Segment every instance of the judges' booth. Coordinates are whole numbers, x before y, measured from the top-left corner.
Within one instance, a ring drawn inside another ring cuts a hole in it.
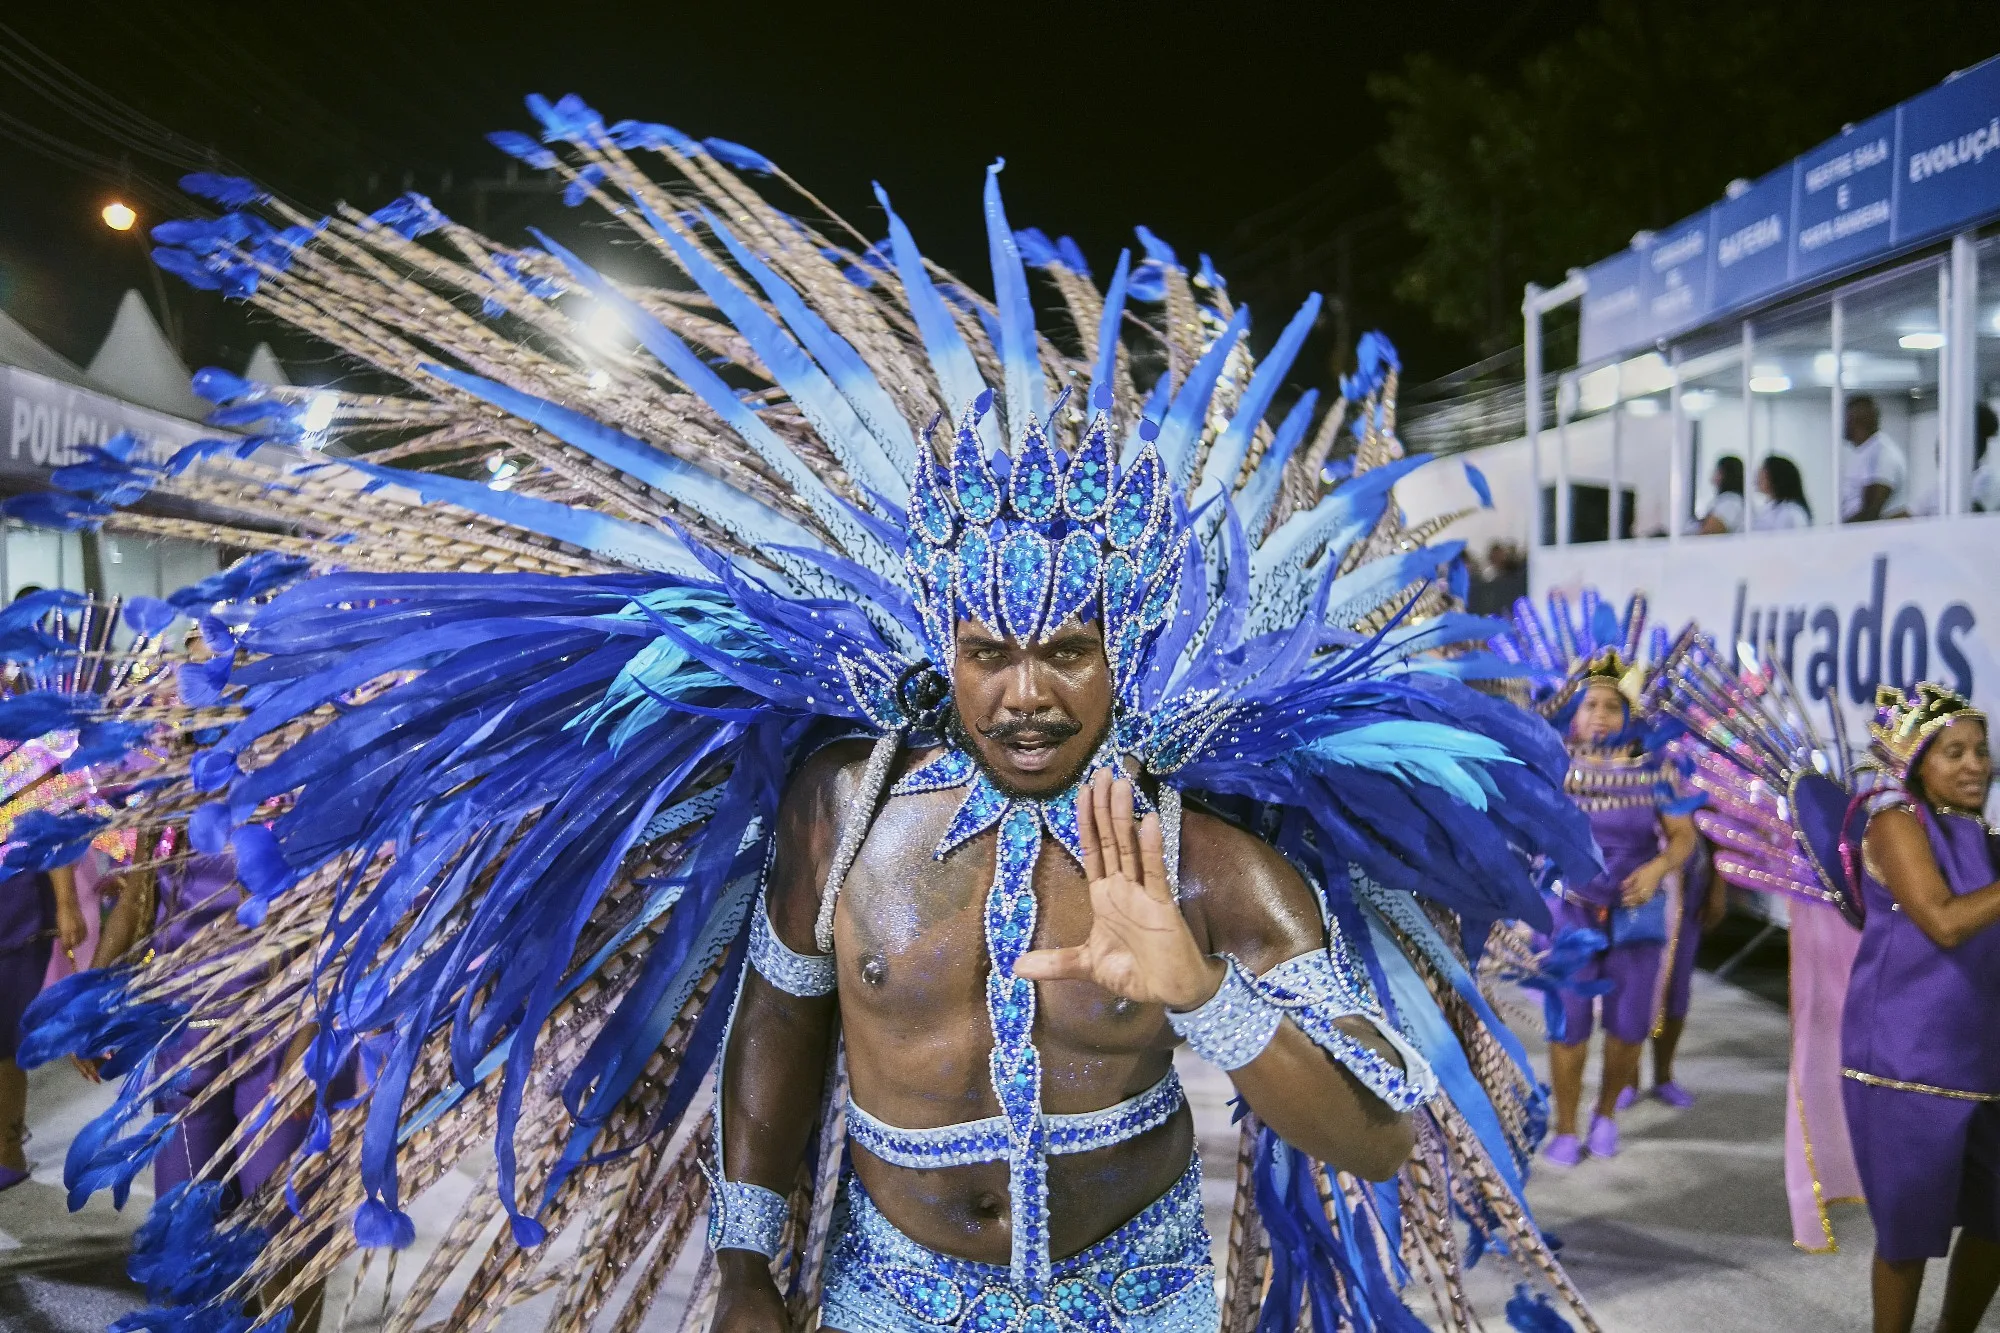
[[[2000,514],[1975,512],[1975,468],[2000,469],[2000,455],[1984,459],[2000,387],[2000,57],[1857,125],[1757,181],[1734,183],[1726,198],[1547,289],[1529,286],[1525,305],[1528,492],[1535,512],[1529,582],[1535,595],[1590,584],[1610,595],[1643,589],[1658,620],[1676,625],[1692,617],[1718,638],[1765,646],[1819,706],[1845,710],[1853,736],[1870,712],[1877,683],[1941,679],[1992,711],[2000,708]],[[1842,433],[1849,403],[1865,395],[1908,462],[1897,520],[1842,524],[1840,482],[1853,450]],[[1779,531],[1757,501],[1756,480],[1767,460],[1789,460],[1801,478],[1811,525]],[[1734,456],[1748,481],[1748,531],[1699,536],[1698,519],[1714,503],[1716,462]],[[1575,364],[1545,367],[1545,320],[1571,302],[1580,306]]]

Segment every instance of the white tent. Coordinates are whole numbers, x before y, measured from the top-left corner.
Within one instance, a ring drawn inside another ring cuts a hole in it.
[[[189,388],[190,372],[172,348],[138,291],[128,289],[121,299],[113,324],[87,369],[89,380],[130,402],[191,420],[201,420],[209,409]]]
[[[268,384],[289,385],[293,382],[268,343],[260,341],[254,349],[244,373],[245,379]]]
[[[0,365],[13,365],[59,381],[80,385],[86,381],[82,370],[47,346],[3,311],[0,311]]]

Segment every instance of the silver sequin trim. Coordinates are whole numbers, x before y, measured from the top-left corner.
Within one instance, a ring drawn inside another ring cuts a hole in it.
[[[838,894],[870,828],[895,758],[904,740],[903,732],[891,732],[877,740],[868,760],[859,786],[848,809],[842,835],[823,888],[815,930],[815,944],[824,955],[834,951],[834,917]]]
[[[1235,958],[1224,955],[1227,972],[1215,995],[1194,1011],[1168,1011],[1168,1022],[1196,1054],[1228,1072],[1248,1064],[1271,1042],[1283,1016],[1278,1007],[1259,993],[1254,979]]]
[[[745,1249],[775,1258],[781,1245],[783,1229],[790,1213],[789,1203],[784,1197],[765,1187],[723,1179],[713,1183],[709,1232],[710,1249]]]
[[[796,997],[817,997],[832,994],[837,988],[837,970],[834,958],[824,955],[807,955],[793,951],[779,939],[769,921],[766,899],[761,893],[753,909],[749,947],[749,961],[758,974],[779,990]]]
[[[889,1125],[866,1112],[849,1098],[848,1126],[851,1139],[875,1156],[893,1165],[930,1170],[1006,1159],[1009,1141],[1006,1118],[999,1116],[928,1129],[911,1130]],[[1083,1153],[1125,1142],[1166,1122],[1184,1102],[1183,1089],[1172,1071],[1142,1094],[1099,1110],[1081,1113],[1045,1114],[1042,1118],[1050,1155]]]

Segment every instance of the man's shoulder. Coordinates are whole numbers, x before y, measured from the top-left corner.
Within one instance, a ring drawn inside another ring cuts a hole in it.
[[[836,838],[851,817],[869,818],[874,810],[856,811],[854,802],[862,797],[871,758],[878,742],[874,738],[860,737],[831,742],[812,752],[792,771],[780,803],[780,821],[805,822],[833,828]],[[937,753],[934,749],[912,749],[905,747],[896,754],[887,778],[895,780]]]
[[[1323,915],[1315,893],[1295,867],[1270,842],[1207,812],[1188,810],[1183,822],[1181,868],[1182,902],[1191,909],[1191,920],[1202,921],[1211,950],[1233,952],[1261,972],[1323,941]]]
[[[1205,810],[1188,809],[1183,816],[1179,874],[1185,887],[1197,891],[1229,887],[1262,886],[1275,888],[1304,883],[1300,874],[1278,850],[1259,836]]]
[[[826,744],[806,757],[794,771],[787,787],[786,802],[805,801],[816,803],[838,799],[850,793],[861,777],[873,749],[873,742],[866,738],[856,737]]]

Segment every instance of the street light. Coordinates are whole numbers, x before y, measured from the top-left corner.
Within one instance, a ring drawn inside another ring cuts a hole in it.
[[[137,214],[131,207],[121,201],[113,201],[102,209],[101,216],[106,226],[115,231],[122,232],[129,231],[137,222]]]

